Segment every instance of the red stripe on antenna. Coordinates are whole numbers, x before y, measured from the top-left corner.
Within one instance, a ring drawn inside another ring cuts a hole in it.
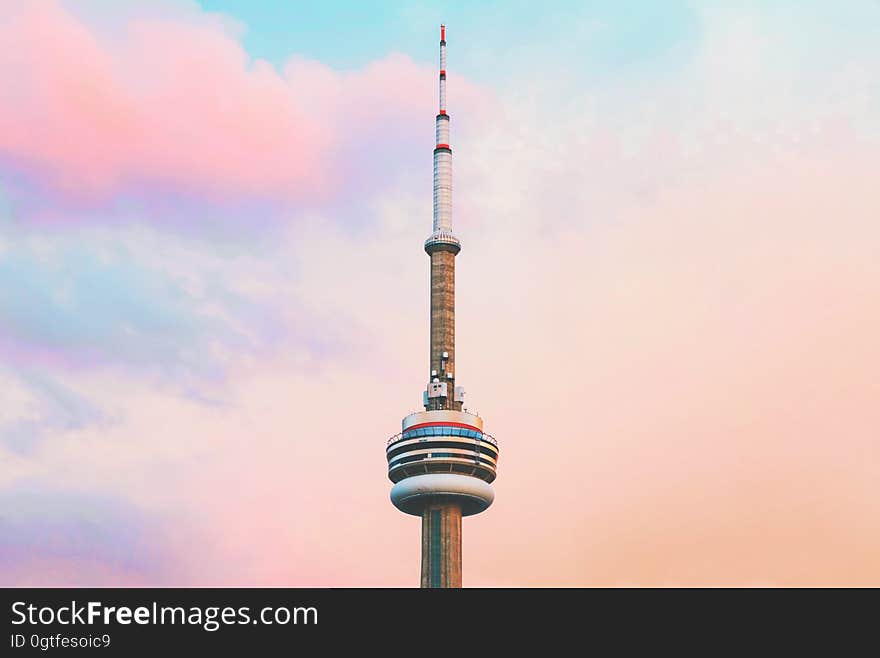
[[[441,41],[445,41],[445,25],[441,24]]]

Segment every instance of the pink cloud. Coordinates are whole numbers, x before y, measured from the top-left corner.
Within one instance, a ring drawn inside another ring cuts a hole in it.
[[[0,157],[44,186],[76,198],[98,201],[140,185],[156,185],[218,200],[244,197],[288,201],[325,201],[352,184],[351,177],[360,171],[370,178],[369,157],[361,146],[371,144],[393,124],[400,139],[412,139],[422,134],[429,145],[435,88],[433,71],[401,55],[392,55],[359,71],[340,73],[316,62],[293,59],[283,74],[264,61],[251,61],[239,42],[217,24],[136,18],[127,22],[125,38],[107,43],[54,2],[46,0],[7,8],[0,29],[0,72],[6,97],[0,107]],[[463,82],[457,91],[463,105],[481,96],[474,86]]]

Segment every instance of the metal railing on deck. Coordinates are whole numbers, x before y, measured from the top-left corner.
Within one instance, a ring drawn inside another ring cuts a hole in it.
[[[486,433],[481,433],[481,438],[476,440],[483,440],[493,445],[497,448],[498,446],[497,440],[493,436]],[[391,445],[401,440],[403,435],[403,432],[395,434],[388,439],[386,444],[386,448]],[[435,437],[420,437],[423,438],[430,439]],[[463,439],[468,437],[453,437],[456,438],[461,438]]]

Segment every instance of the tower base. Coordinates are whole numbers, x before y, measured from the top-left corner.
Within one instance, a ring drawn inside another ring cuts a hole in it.
[[[451,503],[427,504],[422,514],[422,545],[421,588],[462,588],[462,544],[461,540],[462,510],[459,504]]]

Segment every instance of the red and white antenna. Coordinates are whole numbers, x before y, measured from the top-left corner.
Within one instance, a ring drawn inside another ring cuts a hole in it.
[[[451,218],[451,191],[452,183],[450,133],[450,118],[446,110],[446,28],[441,23],[440,32],[439,110],[436,120],[436,140],[434,152],[434,171],[433,182],[434,188],[433,227],[434,231],[452,232]]]

